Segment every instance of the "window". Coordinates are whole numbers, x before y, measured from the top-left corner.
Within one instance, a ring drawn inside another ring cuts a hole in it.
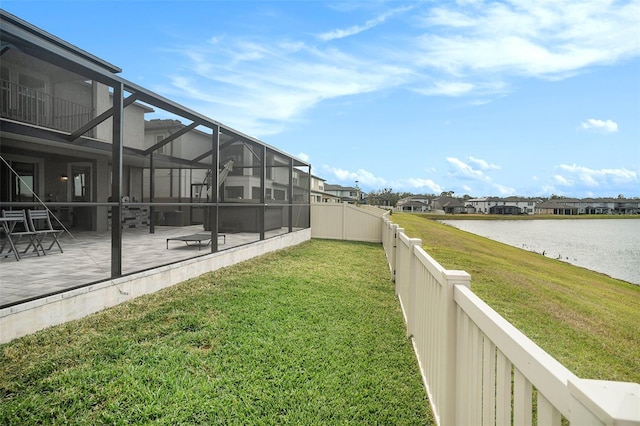
[[[243,165],[244,167],[243,158],[243,145],[233,145],[220,152],[220,156],[225,159],[221,163],[228,161],[230,159],[234,161],[234,166],[228,175],[235,176],[241,176],[244,174]]]
[[[83,166],[72,166],[72,173],[71,185],[72,197],[72,201],[77,202],[84,202],[91,201],[90,196],[90,178],[91,168]]]
[[[225,198],[228,199],[242,199],[244,196],[244,187],[240,186],[225,186]]]
[[[170,148],[171,143],[168,143],[158,148],[155,152],[159,154],[163,154],[166,155],[170,154]],[[156,135],[155,142],[156,144],[159,143],[165,139],[165,135],[160,134],[162,135]]]
[[[286,200],[286,194],[284,190],[275,190],[274,188],[274,199],[277,200],[282,200],[282,201]]]
[[[36,164],[28,163],[15,162],[11,165],[17,175],[14,175],[12,193],[13,191],[12,201],[21,202],[35,201]]]
[[[252,189],[252,199],[259,200],[260,200],[261,196],[261,194],[260,187],[257,187],[253,186]]]

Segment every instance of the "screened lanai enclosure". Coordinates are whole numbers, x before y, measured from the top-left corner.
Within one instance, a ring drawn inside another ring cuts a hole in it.
[[[3,212],[0,245],[0,307],[146,270],[310,227],[310,165],[253,138],[119,77],[121,69],[1,10],[0,141],[0,207]],[[63,231],[54,240],[55,233],[35,233],[29,214],[36,209],[48,211],[52,227]],[[16,220],[10,212],[23,212],[25,220]]]

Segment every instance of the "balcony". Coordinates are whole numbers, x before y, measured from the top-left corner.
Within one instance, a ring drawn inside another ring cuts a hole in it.
[[[45,127],[66,132],[72,132],[88,122],[92,117],[92,110],[90,106],[82,105],[24,86],[18,85],[5,80],[0,80],[0,117],[18,121],[38,126]]]

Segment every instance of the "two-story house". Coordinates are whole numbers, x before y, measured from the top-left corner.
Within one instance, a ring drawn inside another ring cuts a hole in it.
[[[362,199],[362,193],[359,188],[355,187],[348,187],[335,184],[325,184],[325,192],[339,198],[341,202],[344,202],[352,204],[360,202]]]
[[[164,210],[173,212],[176,226],[210,222],[212,232],[253,232],[258,239],[266,239],[265,230],[277,229],[284,233],[310,226],[310,165],[265,143],[122,78],[120,68],[49,33],[5,11],[0,10],[0,182],[0,210],[47,208],[70,230],[111,231],[112,277],[121,275],[123,229],[143,226],[152,234],[160,223],[158,213]],[[217,251],[217,240],[214,236],[211,251]],[[170,119],[152,120],[156,114]],[[192,214],[192,209],[201,209],[197,215]]]
[[[312,175],[311,178],[311,201],[315,203],[340,203],[341,201],[340,197],[325,191],[326,180],[316,176]]]

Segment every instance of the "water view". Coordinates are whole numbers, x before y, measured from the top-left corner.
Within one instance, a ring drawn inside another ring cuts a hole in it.
[[[543,254],[547,257],[559,259],[581,267],[606,274],[612,277],[640,285],[640,219],[596,219],[592,220],[580,219],[557,220],[446,220],[442,222],[460,229],[516,247]]]

